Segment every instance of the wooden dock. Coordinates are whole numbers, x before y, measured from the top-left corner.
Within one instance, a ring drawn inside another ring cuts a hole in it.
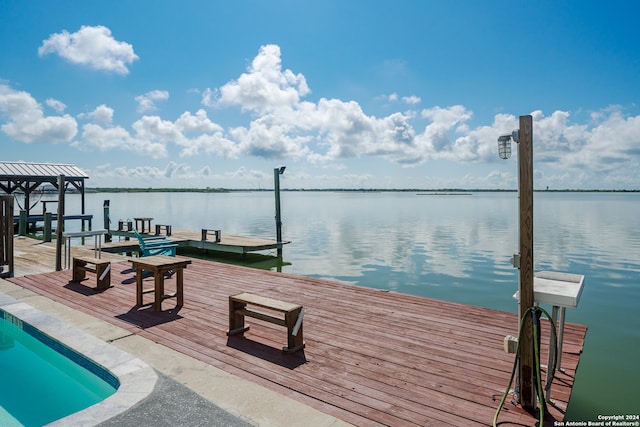
[[[165,300],[161,314],[135,305],[135,275],[130,263],[113,258],[111,283],[115,286],[101,293],[91,288],[92,282],[70,283],[71,271],[50,272],[13,278],[12,282],[73,308],[114,324],[166,346],[299,401],[350,423],[363,426],[490,425],[511,374],[514,356],[503,352],[503,336],[517,334],[517,318],[515,314],[295,275],[259,270],[195,259],[184,272],[184,307],[176,309],[174,300]],[[305,350],[294,354],[284,354],[281,349],[286,340],[286,331],[277,325],[248,319],[251,328],[243,337],[227,337],[229,295],[248,292],[301,305],[305,308],[304,326]],[[545,424],[562,421],[570,396],[586,333],[585,325],[566,324],[562,362],[563,372],[558,372],[552,388],[550,412]],[[537,420],[514,404],[510,396],[499,418],[501,425],[535,425]],[[543,322],[543,360],[546,360],[547,324]],[[167,279],[168,292],[172,291],[175,278]]]
[[[217,242],[211,239],[203,240],[202,235],[200,231],[179,230],[173,229],[171,235],[166,237],[181,247],[190,247],[214,251],[234,253],[244,255],[249,253],[282,248],[282,246],[290,243],[290,241],[278,242],[274,240],[254,237],[240,236],[221,233],[221,238]],[[114,237],[112,242],[103,245],[108,251],[115,251],[121,248],[130,248],[133,246],[137,247],[137,241],[135,235],[131,232],[127,232],[111,230],[109,232]],[[128,241],[122,240],[117,241],[118,238],[126,238],[133,239]]]

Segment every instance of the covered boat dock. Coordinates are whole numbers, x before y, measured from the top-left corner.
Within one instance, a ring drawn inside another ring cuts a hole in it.
[[[34,227],[36,223],[44,221],[44,216],[47,208],[46,203],[43,203],[41,214],[33,211],[40,199],[34,200],[36,195],[40,195],[46,192],[56,193],[60,192],[59,183],[60,177],[63,176],[64,188],[65,192],[73,190],[81,193],[81,213],[77,215],[65,215],[63,219],[79,219],[83,222],[91,221],[92,215],[85,215],[85,179],[89,178],[87,174],[74,165],[67,164],[12,162],[0,162],[0,190],[8,195],[24,194],[24,204],[17,203],[19,209],[24,212],[26,222]],[[14,216],[14,225],[19,223],[19,216]],[[52,219],[57,221],[57,215],[53,214]]]

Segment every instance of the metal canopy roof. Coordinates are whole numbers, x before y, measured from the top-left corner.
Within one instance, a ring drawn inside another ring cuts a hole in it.
[[[31,193],[35,191],[44,184],[49,184],[58,189],[58,179],[62,174],[64,177],[64,187],[71,185],[77,189],[81,194],[81,206],[83,215],[85,211],[85,203],[84,196],[85,190],[84,181],[89,178],[83,171],[73,165],[65,164],[39,163],[15,162],[0,162],[0,191],[7,194],[20,193],[24,193],[25,201],[25,209],[29,217],[31,208],[29,199]]]
[[[64,164],[40,163],[14,162],[0,162],[0,180],[15,179],[57,179],[57,176],[64,175],[66,180],[88,179],[88,175],[74,165]]]

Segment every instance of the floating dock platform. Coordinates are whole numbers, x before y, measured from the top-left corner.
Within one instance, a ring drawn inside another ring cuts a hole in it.
[[[253,252],[258,252],[267,250],[282,249],[283,245],[289,244],[291,241],[286,241],[278,242],[274,240],[261,238],[231,235],[224,233],[220,233],[218,241],[207,238],[207,240],[202,240],[202,232],[173,229],[170,236],[162,235],[180,247],[189,247],[207,250],[240,254],[243,255]],[[109,230],[108,233],[114,237],[124,238],[128,240],[113,241],[109,243],[103,244],[103,249],[110,252],[128,252],[137,250],[138,246],[138,242],[134,233],[126,231]],[[142,235],[145,236],[156,236],[154,233]]]

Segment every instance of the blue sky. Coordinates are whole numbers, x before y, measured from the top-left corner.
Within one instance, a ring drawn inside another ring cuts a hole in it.
[[[516,188],[517,159],[499,160],[496,138],[517,128],[519,115],[534,115],[534,184],[536,188],[640,189],[640,32],[636,23],[640,4],[633,1],[386,1],[382,0],[264,1],[153,1],[113,2],[0,0],[0,161],[73,163],[89,173],[87,186],[273,188],[273,167],[287,165],[282,188]]]

